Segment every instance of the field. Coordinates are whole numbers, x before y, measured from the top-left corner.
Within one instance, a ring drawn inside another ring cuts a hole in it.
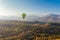
[[[0,20],[0,40],[42,40],[40,39],[45,40],[51,40],[55,39],[55,40],[59,39],[60,40],[60,23],[50,23],[52,22],[47,23],[36,21],[12,21],[4,20]]]

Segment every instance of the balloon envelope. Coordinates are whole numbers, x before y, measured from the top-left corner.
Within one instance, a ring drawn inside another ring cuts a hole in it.
[[[23,19],[25,19],[26,15],[26,13],[23,13],[22,16]]]

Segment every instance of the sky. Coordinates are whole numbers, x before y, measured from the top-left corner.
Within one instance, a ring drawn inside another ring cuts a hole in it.
[[[41,16],[49,14],[56,14],[60,15],[60,0],[0,0],[0,16],[11,17],[21,17],[22,12],[23,13],[25,13],[29,16],[30,15],[38,16]]]

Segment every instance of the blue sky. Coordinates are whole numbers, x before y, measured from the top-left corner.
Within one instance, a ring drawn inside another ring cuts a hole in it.
[[[25,12],[27,15],[31,15],[40,16],[48,14],[59,14],[60,16],[60,0],[0,0],[1,3],[0,4],[1,8],[0,6],[0,15],[10,17],[18,17],[23,13]]]

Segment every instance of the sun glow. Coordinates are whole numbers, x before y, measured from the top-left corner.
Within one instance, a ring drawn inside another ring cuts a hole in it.
[[[2,7],[0,7],[0,16],[11,17],[15,17],[19,15],[17,13],[16,10],[10,10],[6,8]]]
[[[8,10],[7,10],[2,7],[0,7],[0,16],[8,16],[7,12],[8,14]]]

